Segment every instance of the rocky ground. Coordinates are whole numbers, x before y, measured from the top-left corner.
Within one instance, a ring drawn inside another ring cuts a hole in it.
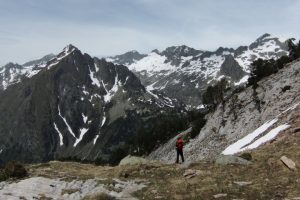
[[[300,174],[298,169],[300,164],[300,133],[297,127],[300,127],[300,120],[299,115],[294,120],[294,126],[280,134],[277,139],[257,149],[250,152],[252,157],[251,164],[236,164],[233,162],[217,164],[214,161],[208,162],[177,164],[166,164],[154,162],[130,165],[123,165],[114,167],[108,166],[99,166],[69,162],[60,162],[54,161],[49,163],[30,165],[26,166],[30,176],[22,180],[11,180],[0,183],[0,199],[150,199],[246,199],[300,199]],[[293,169],[288,168],[280,159],[283,155],[295,162],[297,168]]]

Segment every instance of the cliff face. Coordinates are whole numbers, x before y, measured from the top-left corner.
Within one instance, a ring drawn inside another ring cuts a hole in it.
[[[240,148],[256,143],[267,137],[266,135],[272,130],[283,125],[292,125],[294,122],[294,114],[297,112],[300,101],[300,60],[291,63],[277,73],[265,78],[260,81],[255,93],[251,86],[243,91],[235,94],[223,105],[219,105],[215,112],[208,114],[206,124],[196,138],[187,143],[184,150],[187,160],[192,161],[214,158],[224,151],[228,146],[245,137],[248,136],[249,141],[246,142],[244,146],[240,146]],[[150,159],[155,159],[173,162],[175,155],[174,145],[172,142],[161,147],[149,155]],[[249,134],[262,132],[255,137],[249,140]]]

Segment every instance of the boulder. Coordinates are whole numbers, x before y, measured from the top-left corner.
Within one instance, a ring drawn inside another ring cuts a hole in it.
[[[225,165],[232,164],[247,165],[251,164],[251,162],[242,158],[236,156],[228,155],[220,155],[216,160],[216,164]]]
[[[292,170],[296,170],[297,168],[296,169],[296,164],[290,159],[285,156],[282,156],[280,159],[288,168]]]
[[[253,183],[249,181],[235,181],[232,183],[234,183],[240,186],[245,186],[250,185]]]
[[[225,193],[222,193],[218,194],[212,196],[216,199],[224,197],[227,197],[227,194]]]
[[[134,156],[129,155],[127,156],[120,161],[119,166],[128,165],[132,165],[145,164],[149,163],[149,160],[146,160],[145,158]]]
[[[300,132],[300,127],[297,127],[293,129],[294,134],[295,133]]]

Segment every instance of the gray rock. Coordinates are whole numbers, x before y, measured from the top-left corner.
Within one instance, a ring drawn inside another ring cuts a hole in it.
[[[232,55],[229,55],[225,57],[225,60],[221,66],[220,71],[220,75],[223,75],[228,76],[232,78],[232,80],[237,81],[244,77],[247,73],[243,71],[243,69],[242,68],[234,58]]]
[[[251,164],[251,162],[239,157],[230,155],[220,155],[216,160],[216,164],[225,165],[234,164],[243,165],[247,165]]]
[[[108,194],[117,198],[126,199],[136,199],[130,195],[146,186],[142,183],[137,183],[134,181],[122,181],[115,179],[116,183],[113,187],[119,191],[119,192],[107,190],[107,185],[97,183],[97,180],[91,179],[84,181],[74,180],[70,182],[67,182],[55,179],[51,179],[42,177],[33,177],[15,183],[11,183],[3,182],[5,184],[0,187],[0,199],[18,200],[22,198],[30,199],[49,198],[57,200],[63,199],[68,200],[79,200],[83,198],[88,195],[93,195],[99,193],[103,193]],[[73,191],[69,194],[62,191]]]
[[[232,183],[234,183],[240,186],[245,186],[250,185],[253,183],[250,181],[235,181]]]
[[[297,170],[296,165],[294,161],[290,159],[285,156],[282,156],[280,159],[285,165],[286,166],[291,170],[293,170],[293,171]]]
[[[222,193],[218,194],[212,196],[216,199],[224,197],[227,197],[227,194],[225,193]]]
[[[150,161],[144,158],[140,157],[138,157],[129,155],[127,156],[120,161],[119,166],[126,165],[131,165],[146,164],[150,162]]]

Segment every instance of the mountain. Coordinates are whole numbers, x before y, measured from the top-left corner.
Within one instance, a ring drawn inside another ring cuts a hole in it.
[[[248,46],[241,46],[236,49],[219,47],[216,51],[208,51],[198,50],[185,46],[177,46],[169,47],[162,51],[155,50],[146,55],[134,51],[135,57],[129,52],[122,55],[106,58],[108,60],[115,63],[125,65],[139,77],[143,85],[152,90],[156,90],[164,93],[171,98],[176,98],[184,103],[189,107],[201,107],[201,97],[204,90],[211,84],[223,77],[227,77],[231,81],[233,86],[245,83],[248,77],[251,62],[259,58],[266,59],[277,58],[288,54],[286,42],[281,39],[274,37],[269,34],[264,34]]]
[[[80,50],[69,44],[62,52],[47,62],[31,67],[9,64],[3,69],[11,71],[15,68],[22,72],[30,68],[24,75],[28,77],[23,79],[19,82],[6,87],[0,94],[0,153],[0,161],[5,162],[12,159],[27,162],[39,162],[54,159],[71,158],[92,160],[99,159],[109,162],[114,151],[117,157],[118,151],[143,125],[147,124],[147,119],[154,117],[158,114],[176,110],[176,101],[148,92],[137,77],[123,65],[115,65],[102,59],[93,58],[86,54],[82,54]]]
[[[10,63],[0,69],[0,119],[0,163],[13,159],[28,162],[36,162],[59,159],[100,160],[104,162],[115,163],[129,152],[137,152],[141,154],[145,154],[174,136],[178,131],[186,128],[196,115],[187,116],[186,108],[202,108],[201,97],[206,87],[225,76],[230,79],[232,85],[238,85],[246,81],[250,62],[257,58],[275,58],[287,54],[285,42],[266,34],[247,47],[231,48],[220,48],[213,52],[198,50],[185,46],[170,47],[162,51],[154,50],[149,54],[145,55],[133,50],[123,55],[104,59],[93,58],[71,45],[66,46],[60,53],[29,62],[22,65]]]
[[[246,150],[251,150],[256,148],[263,144],[279,140],[290,137],[292,133],[296,130],[299,125],[300,95],[300,84],[299,79],[300,59],[288,64],[277,72],[259,81],[256,90],[252,87],[246,87],[243,91],[231,95],[224,104],[220,104],[215,111],[210,113],[206,116],[207,122],[196,138],[187,141],[184,151],[187,161],[195,161],[211,159],[216,159],[221,153],[225,155],[237,154]],[[174,149],[175,137],[150,154],[149,158],[159,160],[170,162],[174,162],[175,153]],[[182,133],[187,134],[190,130]]]
[[[5,90],[8,86],[19,82],[23,79],[25,78],[29,78],[38,73],[45,65],[50,60],[56,56],[52,54],[49,54],[39,59],[27,62],[22,65],[20,65],[16,63],[9,63],[4,66],[0,67],[0,91]]]

